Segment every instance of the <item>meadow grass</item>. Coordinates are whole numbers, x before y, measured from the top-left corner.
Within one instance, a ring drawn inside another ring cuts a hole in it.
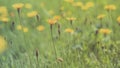
[[[74,2],[71,1],[73,0],[49,0],[51,1],[45,0],[10,0],[12,1],[4,0],[0,0],[0,7],[2,7],[3,6],[7,8],[7,12],[8,14],[6,15],[9,20],[4,19],[3,21],[2,18],[2,13],[4,13],[5,12],[0,12],[0,32],[0,36],[4,37],[4,39],[6,42],[6,48],[0,55],[0,68],[120,68],[120,21],[118,20],[117,19],[119,15],[120,10],[119,5],[120,1],[118,0],[74,0]],[[13,5],[18,3],[27,4],[27,3],[31,5],[32,7],[28,9],[24,7],[15,9]],[[75,2],[81,2],[85,4],[89,2],[93,4],[92,6],[88,5],[89,8],[85,8],[84,6],[73,6],[77,3]],[[111,5],[111,3],[113,7],[108,9],[104,9],[105,5]],[[28,13],[34,11],[38,13],[29,13],[33,15],[32,16],[32,17],[27,16]],[[3,41],[2,43],[0,39],[0,52],[3,48],[2,45],[3,45]],[[97,18],[99,14],[104,14],[101,18]],[[4,10],[0,8],[0,11]],[[56,15],[56,19],[52,19],[55,17]],[[38,29],[36,28],[40,25]],[[66,1],[70,1],[71,2],[66,2]]]

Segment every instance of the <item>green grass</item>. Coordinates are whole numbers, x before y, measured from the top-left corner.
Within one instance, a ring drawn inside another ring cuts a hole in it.
[[[116,20],[119,15],[120,15],[119,10],[120,12],[119,4],[120,0],[102,0],[81,0],[84,3],[91,1],[94,2],[95,6],[86,11],[84,11],[79,8],[74,7],[70,4],[66,2],[63,0],[49,0],[51,1],[45,0],[10,0],[12,1],[4,0],[0,0],[0,6],[6,6],[9,14],[12,12],[15,14],[15,17],[13,18],[9,16],[10,20],[8,23],[4,23],[0,20],[0,35],[4,37],[7,42],[8,49],[7,47],[7,49],[4,53],[0,54],[0,68],[120,68],[120,24],[119,26]],[[67,20],[63,17],[58,21],[61,27],[61,35],[59,39],[57,31],[57,25],[53,25],[53,33],[51,38],[51,34],[50,27],[46,20],[56,15],[61,15],[60,8],[61,6],[65,6],[63,7],[65,8],[63,12],[68,16],[66,17],[74,17],[78,18],[73,22],[73,28],[70,24]],[[22,3],[29,3],[33,5],[32,9],[28,9],[22,8],[21,13],[22,14],[21,19],[19,17],[17,11],[13,9],[12,5],[19,2]],[[111,30],[112,31],[109,35],[105,36],[101,34],[96,34],[96,29],[97,31],[101,27],[99,27],[101,23],[104,26],[101,28],[107,28]],[[40,22],[39,22],[34,18],[28,18],[26,15],[27,12],[34,11],[32,10],[38,11],[38,12],[40,16]],[[116,10],[110,13],[105,10],[104,11],[104,6],[108,4],[113,4],[117,6]],[[22,26],[28,27],[28,29],[29,29],[27,33],[25,33],[16,29],[17,25],[18,25],[22,22]],[[102,21],[97,19],[97,15],[102,13],[107,15],[105,17]],[[35,27],[39,25],[43,25],[45,28],[45,30],[41,32],[35,29],[37,28]],[[66,27],[67,28],[72,28],[75,32],[74,34],[70,34],[65,32]],[[57,58],[62,58],[64,62],[57,62]],[[12,22],[16,22],[15,23],[13,30],[10,29],[11,27]],[[49,10],[53,10],[55,14],[51,15],[49,14]],[[45,7],[41,7],[40,5],[41,3],[45,3]],[[38,52],[38,59],[37,61],[36,53],[36,49]],[[71,11],[71,14],[66,13]],[[75,0],[75,1],[79,1],[80,0]]]

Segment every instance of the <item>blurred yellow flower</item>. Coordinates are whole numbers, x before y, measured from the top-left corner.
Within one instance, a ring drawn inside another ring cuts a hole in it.
[[[22,26],[20,25],[18,25],[17,28],[17,30],[22,30]]]
[[[36,28],[38,31],[42,31],[46,28],[44,26],[40,25]]]
[[[58,21],[59,20],[60,20],[61,17],[57,15],[52,18]]]
[[[101,33],[107,35],[105,34],[110,34],[112,31],[109,29],[104,29],[102,28],[98,31]]]
[[[67,20],[69,21],[73,21],[77,19],[74,17],[68,17]]]
[[[25,5],[22,3],[15,3],[17,4],[13,4],[12,7],[15,9],[20,9]]]
[[[108,11],[112,10],[116,10],[116,6],[114,5],[107,5],[103,8]]]
[[[57,21],[58,20],[53,19],[49,19],[47,20],[50,25],[54,25]]]
[[[32,5],[28,3],[26,3],[25,6],[25,8],[30,9],[32,8]]]
[[[78,7],[84,6],[83,5],[83,3],[81,2],[75,2],[74,1],[73,6]]]
[[[5,23],[7,23],[9,20],[10,19],[6,17],[2,17],[0,20]]]
[[[117,19],[117,22],[120,23],[120,15]]]
[[[86,5],[88,8],[93,7],[94,7],[94,3],[92,2],[87,2]]]
[[[5,37],[0,36],[0,53],[4,52],[6,50],[7,46],[6,47],[7,43],[4,38]]]
[[[8,12],[6,7],[5,6],[1,6],[0,9],[0,16],[3,17],[7,17],[8,16]]]
[[[74,33],[74,30],[70,28],[68,28],[64,30],[66,31],[64,32],[70,33]]]
[[[103,19],[105,16],[105,14],[99,14],[97,17],[97,19]]]
[[[89,7],[87,6],[83,6],[85,5],[81,6],[81,9],[85,11],[89,9]]]
[[[37,11],[33,11],[26,14],[28,15],[26,16],[30,17],[34,17],[39,13]]]
[[[28,32],[28,28],[27,27],[23,27],[23,32],[26,32],[24,33]]]

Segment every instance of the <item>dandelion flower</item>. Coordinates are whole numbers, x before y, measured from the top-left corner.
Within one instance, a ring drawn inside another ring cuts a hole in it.
[[[120,15],[117,19],[117,22],[120,23]]]
[[[53,19],[58,20],[56,21],[60,20],[61,17],[59,16],[54,16]]]
[[[20,25],[18,25],[17,28],[17,30],[22,30],[22,26]]]
[[[87,1],[86,6],[89,8],[94,6],[94,3],[92,2],[88,2]]]
[[[0,20],[3,22],[7,23],[9,20],[10,19],[6,17],[2,17]]]
[[[26,3],[25,6],[25,8],[30,9],[32,8],[32,5],[28,3]]]
[[[57,21],[58,20],[52,19],[48,19],[48,23],[51,25],[55,24]]]
[[[103,19],[105,16],[105,14],[99,14],[97,17],[97,19]]]
[[[37,11],[33,11],[26,14],[28,15],[26,16],[30,17],[34,17],[39,13]]]
[[[41,25],[36,28],[38,31],[42,31],[46,28],[45,27]]]
[[[4,37],[0,36],[0,53],[4,52],[5,51],[7,47],[6,46],[7,42],[5,41]]]
[[[70,33],[74,33],[74,30],[70,28],[68,28],[64,30],[66,31],[64,32]]]
[[[26,32],[24,33],[28,32],[28,28],[27,27],[23,27],[23,32]]]
[[[111,33],[111,30],[109,29],[103,29],[103,28],[99,30],[99,33],[105,34],[106,35]]]
[[[107,5],[103,8],[108,11],[115,10],[116,10],[116,6],[114,5]]]
[[[73,5],[73,6],[78,7],[84,6],[83,5],[83,3],[81,2],[75,2]]]
[[[68,17],[67,20],[69,21],[73,21],[77,19],[74,17]]]
[[[17,4],[13,4],[12,7],[15,9],[20,9],[25,5],[22,3],[15,3]]]

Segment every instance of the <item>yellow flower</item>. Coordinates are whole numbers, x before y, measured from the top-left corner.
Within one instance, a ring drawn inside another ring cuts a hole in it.
[[[6,50],[7,46],[6,47],[7,43],[4,38],[5,37],[0,36],[0,53],[4,52]]]
[[[23,32],[26,32],[24,33],[28,32],[28,28],[27,27],[23,27]]]
[[[74,30],[70,28],[68,28],[64,30],[66,31],[64,32],[70,33],[74,33]]]
[[[120,23],[120,15],[117,19],[117,22]]]
[[[107,5],[103,8],[108,11],[112,10],[116,10],[116,6],[114,5]]]
[[[103,28],[99,30],[99,33],[106,34],[104,35],[109,34],[111,33],[111,30],[109,29],[103,29]]]
[[[44,26],[40,25],[36,28],[38,31],[42,31],[46,28]]]
[[[13,4],[12,7],[16,9],[20,9],[25,5],[22,3],[15,3],[17,4]]]
[[[53,19],[58,20],[56,21],[60,20],[61,17],[59,16],[54,16]]]
[[[3,17],[4,17],[8,16],[8,12],[6,7],[2,6],[0,8],[0,16]]]
[[[97,19],[103,19],[105,16],[105,14],[99,14],[97,17]]]
[[[69,21],[73,21],[77,19],[74,17],[68,17],[67,20]]]
[[[89,7],[87,6],[83,6],[85,5],[81,6],[81,9],[85,11],[89,9]]]
[[[81,2],[75,2],[73,5],[73,6],[78,7],[84,6],[83,5],[83,3]]]
[[[17,28],[17,30],[22,30],[22,26],[20,25],[18,25]]]
[[[25,8],[30,9],[32,8],[32,5],[28,3],[26,3],[25,6]]]
[[[48,19],[48,23],[51,25],[55,24],[57,21],[58,20],[52,19]]]
[[[87,1],[86,6],[89,8],[94,6],[94,3],[92,2],[88,2]]]
[[[39,13],[37,11],[33,11],[26,14],[28,15],[26,16],[30,17],[34,17]]]
[[[5,17],[3,17],[0,19],[2,22],[6,22],[5,23],[9,21],[9,18]]]

